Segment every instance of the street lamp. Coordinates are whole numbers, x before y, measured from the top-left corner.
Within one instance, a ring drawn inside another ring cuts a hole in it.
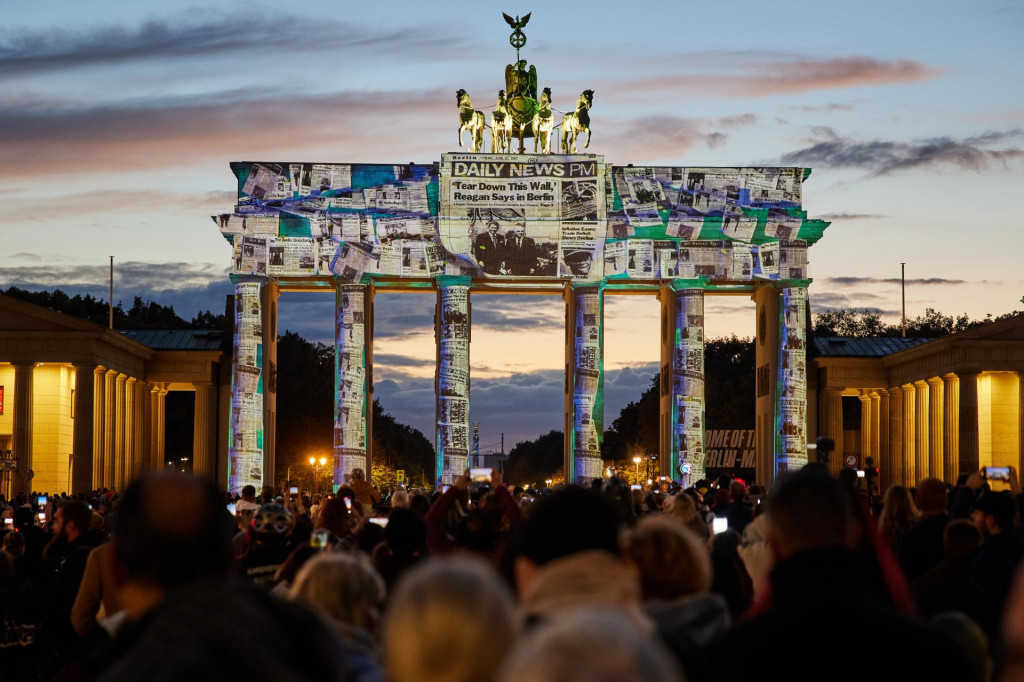
[[[545,484],[546,482],[546,486],[549,490],[551,488],[553,481],[552,479],[546,479]]]
[[[318,481],[320,474],[324,468],[327,461],[325,457],[320,457],[318,462],[316,457],[309,457],[309,463],[312,469],[314,478],[314,492],[318,492]]]
[[[641,456],[634,456],[632,460],[635,465],[635,477],[639,480],[639,464],[641,460]]]

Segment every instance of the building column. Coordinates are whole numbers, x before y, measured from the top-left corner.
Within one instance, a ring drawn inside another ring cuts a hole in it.
[[[372,324],[373,294],[370,286],[361,284],[338,284],[336,288],[335,367],[335,380],[333,460],[333,484],[337,486],[350,484],[353,470],[362,468],[369,480],[371,464],[368,458],[372,443],[371,421],[372,413],[371,379],[369,373],[372,355]]]
[[[119,468],[121,483],[119,489],[123,490],[132,479],[132,470],[135,453],[135,404],[137,379],[133,377],[128,377],[125,382],[124,421],[124,454],[123,461]]]
[[[941,480],[945,480],[944,436],[943,432],[944,422],[944,388],[942,378],[934,377],[928,380],[929,390],[929,475]]]
[[[12,363],[15,373],[13,435],[13,454],[17,464],[17,470],[13,476],[13,490],[14,494],[33,490],[31,479],[25,479],[26,473],[33,469],[33,443],[34,363],[20,363]]]
[[[436,368],[435,379],[435,454],[435,479],[438,485],[450,484],[466,469],[469,452],[470,405],[470,351],[471,329],[470,292],[471,278],[460,276],[439,276],[435,281],[437,292],[435,311]]]
[[[115,435],[116,431],[116,379],[118,372],[109,368],[104,376],[104,459],[103,464],[102,487],[113,489],[114,485],[114,470],[116,459]]]
[[[566,307],[566,373],[564,403],[564,422],[565,428],[563,466],[567,483],[585,484],[603,475],[603,462],[601,456],[601,443],[603,435],[603,284],[567,283],[564,292]]]
[[[72,470],[70,490],[73,494],[90,492],[92,483],[94,410],[94,373],[96,366],[92,363],[75,363],[74,367],[75,371],[74,414],[72,452]]]
[[[1024,370],[1016,372],[1018,383],[1018,448],[1019,452],[1017,472],[1019,477],[1024,469]]]
[[[131,466],[128,472],[128,482],[130,483],[137,479],[147,467],[146,463],[148,459],[149,451],[146,438],[147,404],[149,393],[149,388],[147,383],[137,379],[135,386],[133,425],[133,452],[130,460]]]
[[[861,457],[861,468],[866,467],[866,458],[873,455],[872,450],[873,433],[877,427],[872,419],[872,401],[870,396],[862,392],[858,397],[861,409],[861,417],[860,440],[859,446]]]
[[[127,376],[123,374],[118,374],[115,381],[115,416],[114,425],[115,431],[114,444],[115,457],[112,474],[112,488],[122,493],[124,488],[125,439],[126,423],[125,419],[126,411],[126,386]]]
[[[920,380],[914,383],[915,393],[915,468],[916,476],[914,483],[918,483],[923,479],[930,476],[930,452],[929,433],[930,429],[929,406],[929,386],[926,381]]]
[[[776,381],[778,388],[775,407],[776,428],[776,477],[786,471],[799,469],[807,463],[806,388],[806,353],[807,291],[805,287],[786,287],[781,290],[781,304],[779,312],[780,337]],[[841,405],[839,412],[840,430],[837,446],[841,447]]]
[[[168,391],[165,384],[155,388],[155,400],[153,429],[154,435],[154,457],[158,465],[158,470],[163,470],[166,466],[165,444],[166,426],[166,398]]]
[[[870,404],[872,430],[870,442],[870,453],[873,458],[877,467],[880,455],[881,433],[881,421],[880,398],[878,391],[872,391],[869,396]]]
[[[889,465],[890,474],[886,483],[886,491],[890,485],[898,484],[903,485],[907,480],[905,462],[906,458],[905,447],[904,396],[901,388],[896,387],[888,389],[890,408],[890,418],[889,422],[890,430],[890,460]],[[879,490],[884,496],[885,490]]]
[[[960,372],[959,377],[959,463],[958,469],[960,473],[972,473],[978,470],[980,463],[978,409],[978,372]]]
[[[262,286],[260,281],[242,281],[235,284],[232,378],[232,392],[230,413],[228,491],[239,493],[244,486],[252,484],[259,492],[264,484],[264,420],[265,414],[263,397],[267,382],[264,376]],[[158,434],[162,465],[163,431]],[[160,410],[164,405],[160,397]]]
[[[843,422],[843,408],[842,403],[843,391],[839,389],[819,389],[820,400],[819,417],[819,430],[820,437],[829,438],[835,442],[835,448],[830,457],[828,464],[829,471],[835,476],[843,466],[843,449],[844,445]]]
[[[944,412],[943,445],[944,462],[943,466],[944,480],[950,483],[956,483],[959,473],[959,378],[953,373],[943,375]]]
[[[107,369],[101,365],[93,369],[93,414],[92,437],[92,452],[91,489],[95,490],[103,487],[105,448],[105,426],[106,422],[105,411],[105,377]]]
[[[891,432],[892,428],[889,391],[885,389],[880,389],[876,392],[878,396],[879,432],[877,465],[879,469],[879,494],[883,495],[892,479]]]
[[[679,480],[686,486],[705,477],[705,433],[704,410],[705,388],[704,357],[704,292],[701,287],[676,288],[676,283],[662,285],[660,293],[662,319],[660,394],[660,470],[674,480]]]
[[[903,394],[903,468],[904,475],[902,484],[906,486],[913,486],[917,480],[916,415],[916,396],[913,384],[905,384],[901,387]]]
[[[216,474],[214,456],[216,430],[215,411],[216,407],[214,389],[212,382],[194,383],[195,395],[193,435],[193,475],[214,479]]]

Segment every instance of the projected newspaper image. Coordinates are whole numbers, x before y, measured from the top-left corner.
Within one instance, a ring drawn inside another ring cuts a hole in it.
[[[346,285],[341,287],[337,294],[336,347],[336,387],[334,433],[334,481],[351,482],[351,472],[357,468],[366,471],[367,374],[365,352],[365,295],[362,285]]]
[[[229,465],[228,478],[229,490],[236,492],[246,485],[253,485],[259,491],[263,477],[263,386],[262,309],[260,295],[261,285],[257,282],[244,282],[235,285],[235,336],[233,345],[234,351],[232,362],[232,386],[230,418]]]
[[[779,424],[777,437],[780,447],[776,449],[782,453],[777,463],[780,471],[798,469],[807,463],[806,405],[806,324],[807,290],[803,288],[785,288],[782,293],[782,305],[779,366],[780,370],[779,390],[780,394]]]

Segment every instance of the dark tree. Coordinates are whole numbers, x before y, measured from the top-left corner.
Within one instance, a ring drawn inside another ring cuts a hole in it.
[[[505,477],[509,481],[519,483],[538,483],[551,478],[563,466],[563,431],[553,430],[535,440],[519,442],[511,449],[506,466]]]

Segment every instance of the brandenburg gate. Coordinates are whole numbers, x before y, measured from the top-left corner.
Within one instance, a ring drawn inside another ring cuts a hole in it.
[[[506,16],[516,54],[490,118],[490,153],[482,153],[486,120],[463,89],[457,92],[459,147],[468,136],[468,151],[442,154],[438,163],[397,165],[332,163],[240,162],[230,164],[238,183],[235,211],[213,218],[232,247],[235,301],[228,481],[230,491],[273,480],[277,351],[277,301],[281,291],[334,291],[335,299],[334,484],[342,484],[356,467],[367,470],[372,456],[373,322],[375,292],[432,292],[435,298],[435,479],[446,484],[464,470],[470,450],[471,296],[490,293],[557,294],[565,301],[564,470],[567,481],[584,482],[602,475],[604,296],[626,294],[657,296],[661,303],[660,470],[678,480],[695,481],[704,473],[704,300],[707,295],[748,296],[756,302],[757,355],[756,447],[758,479],[764,482],[807,462],[807,327],[808,248],[820,239],[828,223],[808,218],[802,207],[802,188],[810,169],[623,166],[606,165],[603,156],[578,152],[578,138],[589,146],[593,90],[580,93],[574,110],[556,124],[549,87],[538,93],[536,68],[519,59],[527,20]],[[534,137],[534,154],[526,153],[524,138]]]

